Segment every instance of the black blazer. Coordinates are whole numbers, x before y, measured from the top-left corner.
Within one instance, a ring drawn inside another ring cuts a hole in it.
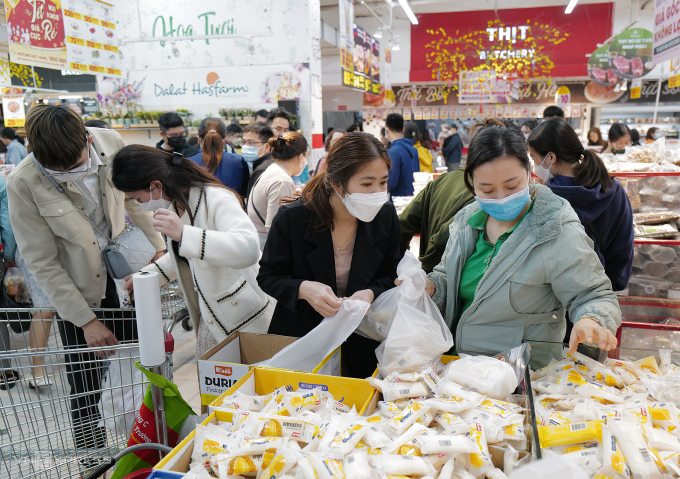
[[[312,212],[303,205],[301,199],[280,208],[271,226],[261,261],[257,280],[262,290],[278,301],[269,329],[269,333],[297,337],[302,337],[319,324],[323,319],[306,300],[298,300],[299,287],[304,280],[315,281],[329,286],[337,293],[333,244],[330,230],[319,232],[309,228]],[[386,203],[372,222],[368,223],[359,221],[346,293],[347,298],[359,290],[372,289],[375,298],[394,286],[397,266],[401,258],[399,247],[399,223],[395,208],[391,203]]]

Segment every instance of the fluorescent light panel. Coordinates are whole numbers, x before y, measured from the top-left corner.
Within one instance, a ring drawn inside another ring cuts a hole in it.
[[[410,7],[407,2],[407,0],[398,0],[401,6],[405,12],[412,24],[417,25],[418,21]]]
[[[570,0],[570,1],[565,10],[565,14],[569,14],[572,13],[573,10],[578,2],[578,0]]]

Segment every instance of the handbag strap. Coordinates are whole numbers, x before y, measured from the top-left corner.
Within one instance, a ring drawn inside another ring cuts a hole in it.
[[[73,201],[68,195],[65,190],[45,169],[37,160],[31,152],[31,158],[33,162],[39,170],[52,184],[59,192],[64,194],[74,207],[81,213],[83,217],[87,219],[90,224],[107,240],[109,244],[115,244],[116,242],[112,240],[109,236],[102,232],[101,230],[90,217],[86,214],[84,210]]]
[[[253,200],[252,200],[254,193],[255,188],[259,182],[262,176],[261,174],[256,181],[251,189],[249,198],[248,199],[247,204],[247,208],[248,208],[252,205],[253,208],[256,214],[263,224],[265,226],[266,226],[266,222],[265,220],[255,206]]]

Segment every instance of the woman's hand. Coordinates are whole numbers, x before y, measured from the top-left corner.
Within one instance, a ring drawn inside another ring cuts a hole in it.
[[[132,273],[124,278],[124,282],[123,289],[127,290],[129,292],[128,293],[132,294],[133,290],[133,284]]]
[[[374,294],[372,290],[369,289],[363,290],[355,292],[351,297],[345,299],[352,300],[359,300],[364,301],[370,304],[372,303],[375,298],[374,299]]]
[[[617,347],[617,340],[613,333],[607,329],[601,326],[595,321],[587,317],[583,317],[574,325],[569,342],[569,348],[568,353],[573,354],[580,343],[597,343],[599,349],[609,351]]]
[[[181,241],[184,225],[183,223],[177,214],[166,209],[159,209],[154,213],[153,226],[155,230],[163,234],[177,242]]]
[[[303,281],[300,286],[298,295],[298,299],[306,300],[316,311],[324,317],[330,317],[337,313],[342,304],[342,300],[335,295],[330,287],[319,282],[307,281]]]
[[[436,285],[432,280],[428,279],[426,279],[426,283],[425,290],[427,294],[431,297],[435,294],[436,290]],[[398,279],[395,279],[395,285],[398,286],[404,281]]]

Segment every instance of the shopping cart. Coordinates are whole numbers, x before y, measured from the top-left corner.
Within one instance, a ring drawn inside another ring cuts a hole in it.
[[[133,364],[140,359],[133,309],[94,310],[98,317],[121,338],[120,344],[109,348],[115,354],[104,359],[94,355],[97,350],[69,337],[72,324],[55,318],[55,311],[47,309],[0,309],[0,345],[6,351],[0,351],[0,478],[33,478],[50,479],[81,478],[122,451],[126,447],[136,413],[141,407],[147,382],[145,377]],[[166,334],[166,363],[161,372],[172,380],[172,337]],[[75,395],[71,395],[71,383],[85,382]],[[41,336],[45,338],[46,348],[38,349],[34,343]],[[41,377],[52,383],[40,387]],[[72,409],[79,411],[74,419]]]
[[[172,321],[167,331],[171,333],[176,324],[181,323],[184,330],[189,331],[194,327],[189,316],[186,306],[185,298],[178,281],[176,280],[167,284],[161,288],[161,306],[163,319]]]

